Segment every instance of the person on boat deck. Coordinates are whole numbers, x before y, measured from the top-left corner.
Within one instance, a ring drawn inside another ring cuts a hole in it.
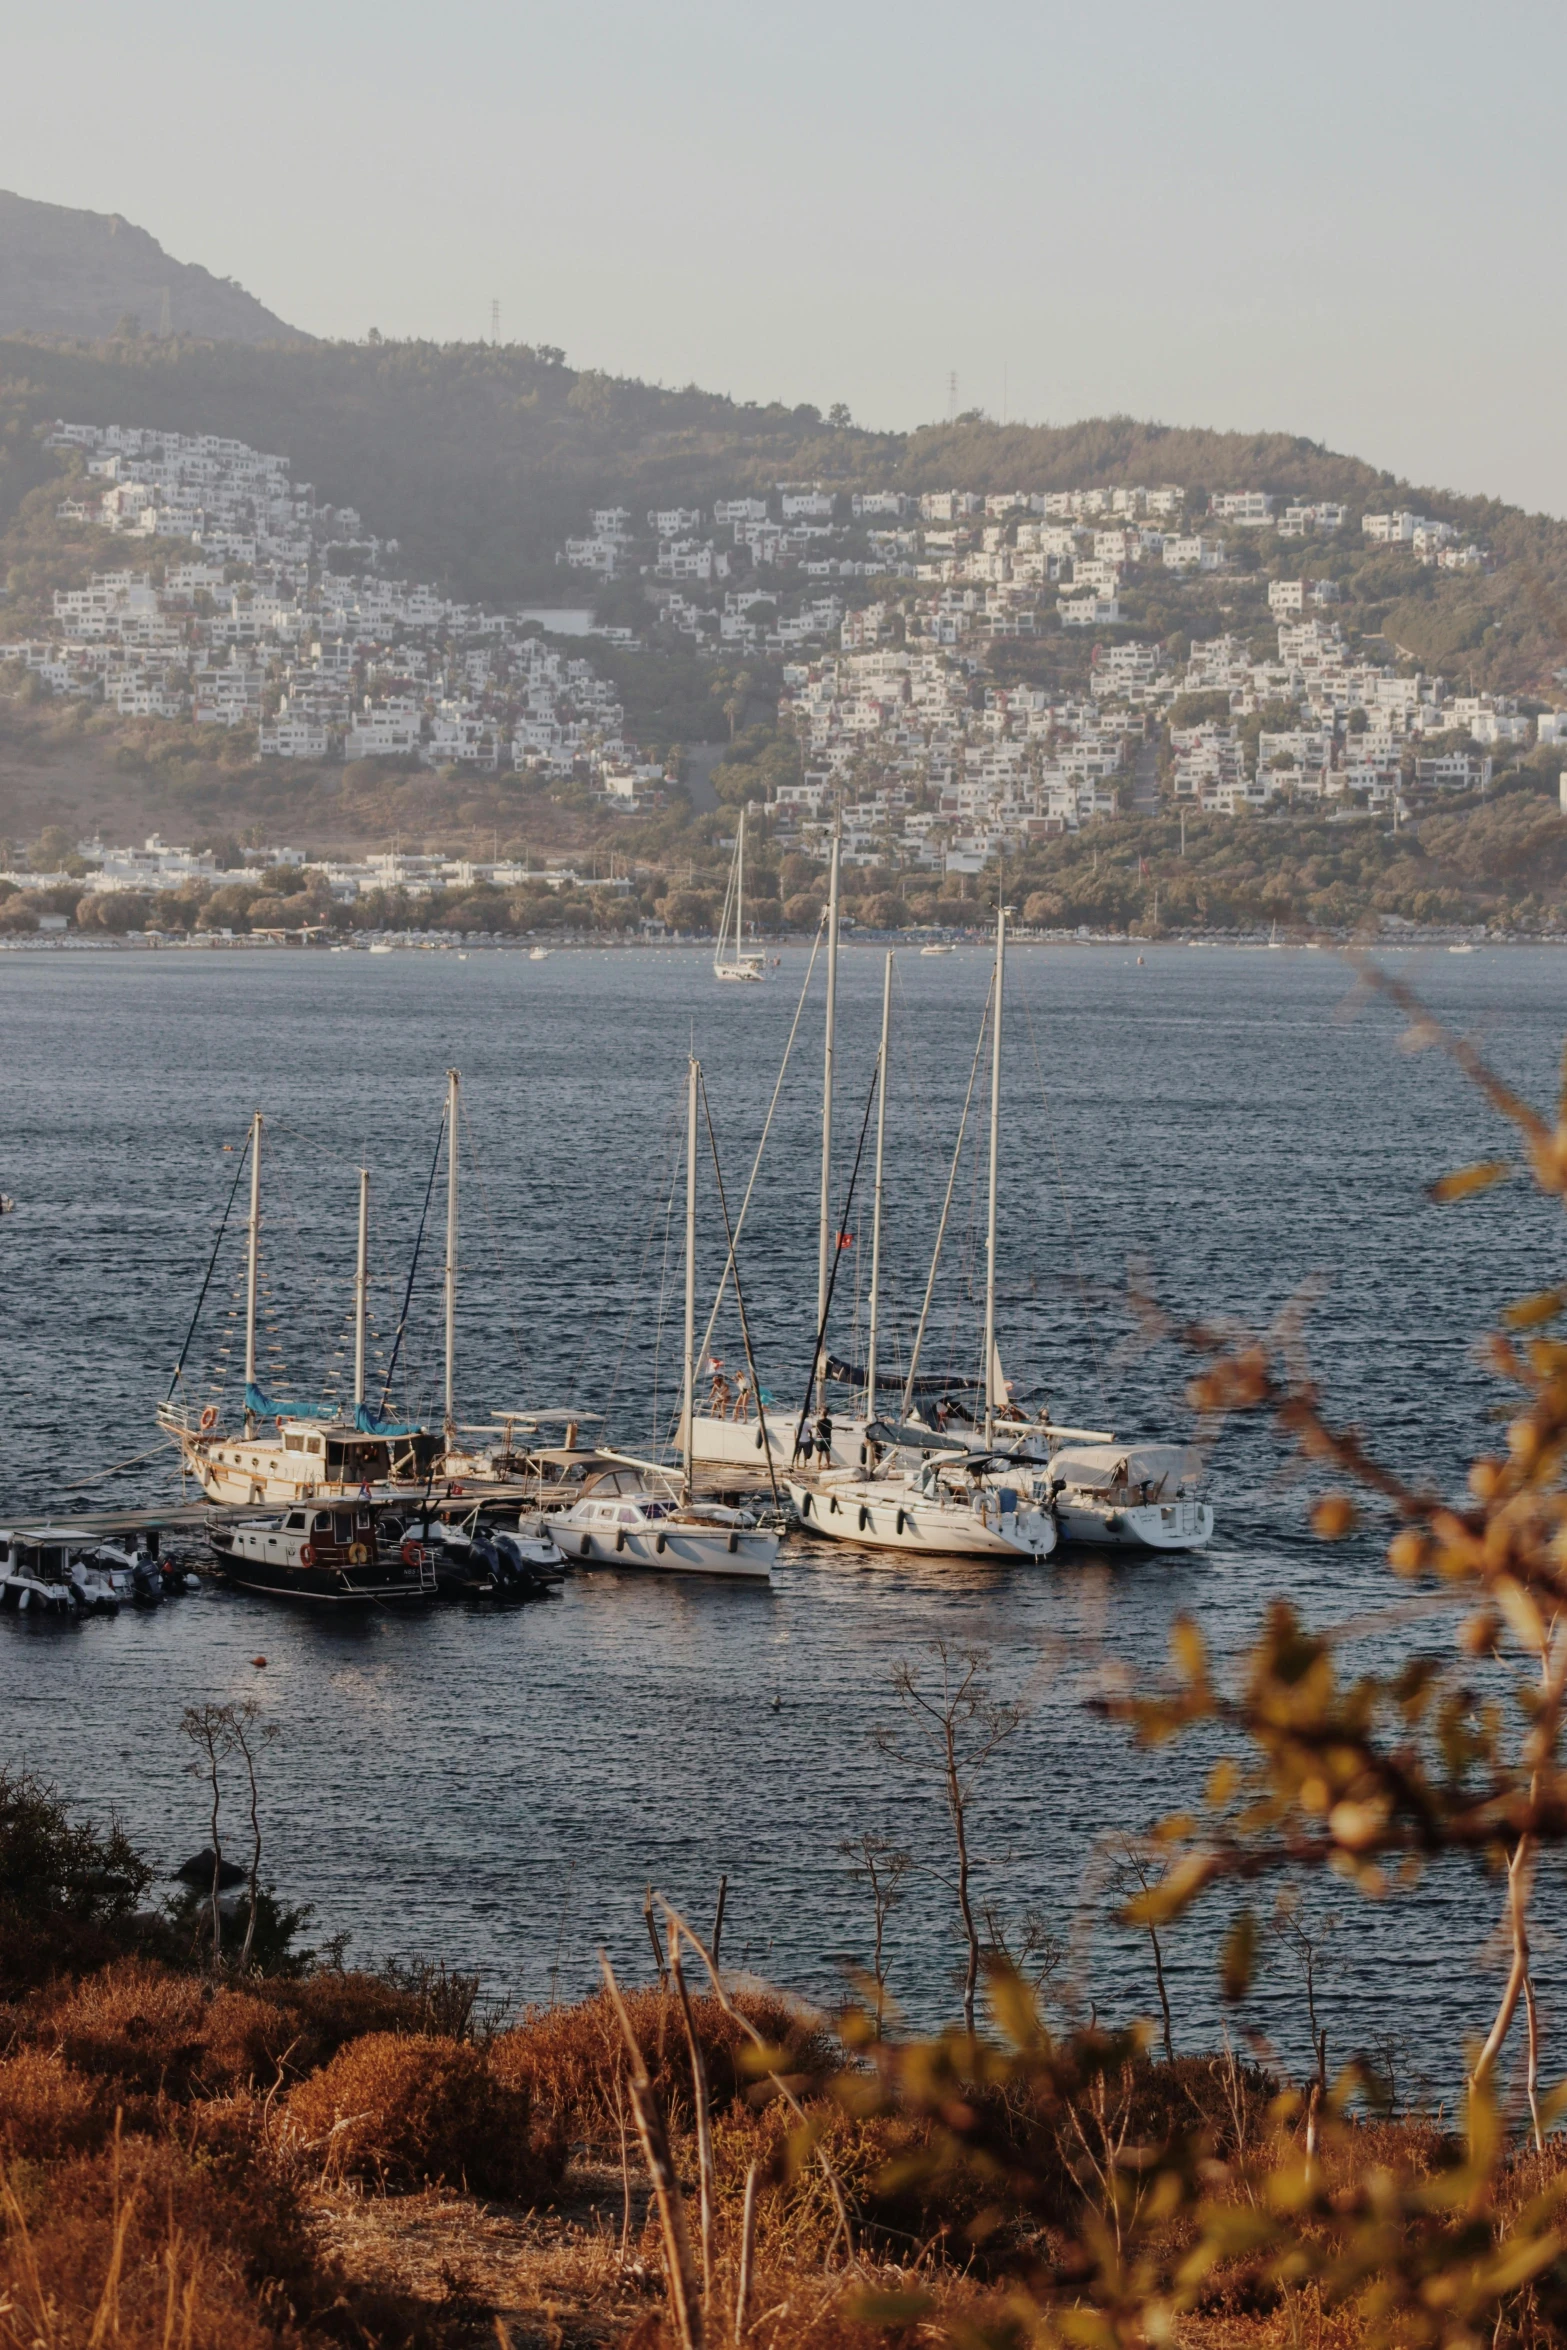
[[[830,1414],[823,1410],[815,1425],[815,1444],[820,1464],[823,1468],[831,1465],[833,1427]]]
[[[742,1371],[737,1377],[735,1396],[732,1416],[738,1422],[749,1421],[751,1392],[748,1373]]]
[[[712,1380],[708,1402],[708,1414],[722,1419],[727,1417],[731,1400],[731,1390],[721,1365],[715,1362],[712,1366]]]

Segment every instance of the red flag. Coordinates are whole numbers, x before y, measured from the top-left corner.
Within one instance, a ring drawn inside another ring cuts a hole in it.
[[[840,1231],[836,1237],[838,1251],[850,1249],[854,1243],[854,1237],[852,1233]]]

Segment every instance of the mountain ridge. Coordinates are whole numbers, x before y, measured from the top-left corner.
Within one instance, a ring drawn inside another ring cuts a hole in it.
[[[0,334],[26,333],[94,338],[111,335],[123,321],[150,332],[207,336],[240,343],[301,339],[299,333],[232,280],[218,277],[201,265],[176,261],[150,233],[118,215],[50,204],[0,189]]]

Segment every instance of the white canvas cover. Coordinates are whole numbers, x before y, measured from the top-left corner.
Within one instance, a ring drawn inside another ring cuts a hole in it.
[[[1150,1499],[1169,1498],[1183,1482],[1195,1481],[1200,1471],[1200,1458],[1192,1448],[1181,1445],[1148,1443],[1132,1445],[1112,1444],[1067,1446],[1053,1454],[1050,1466],[1052,1478],[1083,1491],[1102,1491],[1121,1486],[1148,1487]]]

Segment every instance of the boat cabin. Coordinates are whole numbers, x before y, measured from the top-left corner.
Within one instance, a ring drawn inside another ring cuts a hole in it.
[[[69,1536],[43,1535],[0,1529],[0,1576],[20,1576],[42,1582],[65,1583],[69,1581],[70,1545]]]
[[[300,1467],[307,1476],[324,1483],[352,1485],[420,1479],[430,1475],[444,1452],[444,1440],[439,1432],[421,1431],[408,1435],[379,1436],[363,1432],[351,1422],[285,1422],[280,1432],[284,1455],[301,1455]]]

